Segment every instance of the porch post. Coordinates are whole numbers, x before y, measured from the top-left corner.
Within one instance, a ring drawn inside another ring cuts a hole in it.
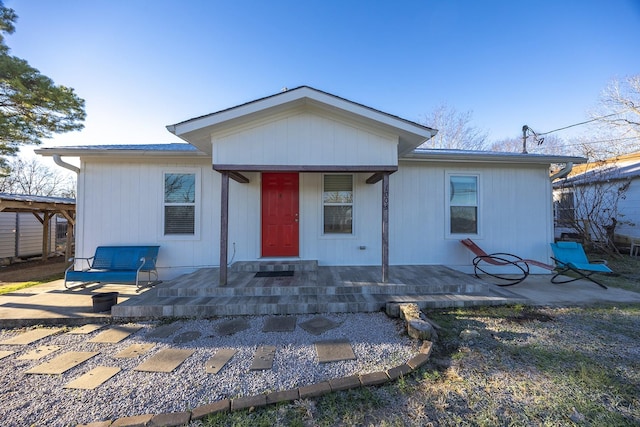
[[[228,207],[229,185],[229,173],[224,170],[221,174],[221,212],[220,219],[221,223],[220,238],[220,286],[223,286],[227,284],[227,262],[228,252],[227,254],[228,246]]]
[[[65,251],[65,262],[67,262],[71,257],[75,255],[73,251],[72,252],[72,247],[74,243],[74,221],[67,220],[66,244]]]
[[[45,211],[43,214],[44,218],[43,225],[43,229],[42,252],[42,261],[46,261],[48,258],[50,250],[50,221],[53,215],[50,213]]]
[[[384,173],[382,179],[382,282],[387,283],[389,279],[389,173]]]

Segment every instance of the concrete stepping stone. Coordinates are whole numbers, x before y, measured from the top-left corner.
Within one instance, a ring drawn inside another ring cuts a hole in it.
[[[238,351],[234,349],[222,349],[217,351],[213,357],[208,360],[205,364],[205,369],[206,373],[217,374],[236,353]]]
[[[195,350],[173,349],[165,349],[160,351],[150,358],[135,368],[134,369],[135,371],[154,372],[163,372],[167,373],[174,370],[196,351]]]
[[[118,353],[113,357],[118,358],[134,358],[139,356],[145,353],[155,346],[155,344],[151,343],[145,344],[133,344]]]
[[[11,355],[15,353],[14,351],[8,351],[2,350],[4,351],[0,351],[0,359],[2,359]]]
[[[57,357],[49,361],[25,371],[25,374],[61,374],[97,355],[100,352],[68,352]]]
[[[25,332],[19,335],[0,342],[0,344],[5,345],[27,345],[44,338],[58,333],[63,329],[61,328],[40,328]]]
[[[319,363],[324,363],[348,360],[355,360],[356,358],[351,345],[348,340],[329,340],[325,341],[314,342],[318,357]]]
[[[149,338],[159,339],[168,337],[174,333],[183,326],[179,323],[173,323],[169,324],[158,326],[148,333],[147,333],[146,337]]]
[[[275,346],[259,346],[254,356],[250,370],[266,370],[272,368],[273,362],[275,356],[276,348]]]
[[[291,332],[295,330],[296,326],[297,318],[292,316],[274,316],[266,319],[262,330],[264,332]]]
[[[222,323],[218,325],[217,329],[218,335],[231,335],[244,330],[249,329],[250,326],[248,321],[242,317],[237,319],[233,319]]]
[[[80,389],[91,390],[98,387],[121,371],[121,368],[117,367],[110,367],[98,366],[81,376],[65,385],[64,388],[73,389]]]
[[[202,335],[199,331],[187,331],[176,336],[173,340],[174,343],[179,344],[185,343],[193,341],[197,339]]]
[[[17,358],[19,360],[37,360],[59,350],[62,346],[52,345],[48,345],[46,346],[40,346],[33,350]]]
[[[114,326],[102,332],[95,337],[89,340],[89,342],[98,343],[118,343],[126,338],[130,335],[138,331],[142,327],[136,326],[129,327],[125,326]]]
[[[91,333],[104,327],[104,325],[100,324],[87,324],[83,326],[72,330],[67,333],[71,334],[75,334],[82,335]]]
[[[309,320],[299,324],[299,326],[308,332],[314,335],[320,335],[325,332],[329,330],[333,329],[339,326],[340,324],[322,316],[317,316]]]

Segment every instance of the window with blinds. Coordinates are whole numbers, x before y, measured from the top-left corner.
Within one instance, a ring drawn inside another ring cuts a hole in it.
[[[164,173],[164,235],[195,235],[196,190],[196,175],[192,173]]]
[[[352,234],[353,230],[352,226],[353,212],[353,175],[346,174],[344,175],[332,174],[323,176],[323,212],[324,234]]]

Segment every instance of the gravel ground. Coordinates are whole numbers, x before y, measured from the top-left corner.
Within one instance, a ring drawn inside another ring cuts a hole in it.
[[[142,329],[117,344],[91,343],[87,341],[105,329],[86,335],[68,334],[69,329],[26,346],[0,345],[0,349],[17,352],[1,360],[0,369],[0,418],[3,426],[64,426],[142,414],[184,411],[225,398],[233,398],[298,387],[334,378],[383,370],[406,362],[418,350],[418,343],[406,336],[402,322],[380,313],[370,314],[334,314],[322,316],[339,323],[338,327],[316,336],[298,326],[316,315],[297,316],[298,325],[294,332],[261,332],[266,317],[247,317],[250,328],[232,335],[223,336],[217,333],[217,326],[231,319],[179,321],[181,328],[165,339],[150,339],[145,336],[159,326],[157,322],[137,323]],[[68,351],[100,351],[97,356],[61,375],[30,375],[23,372]],[[194,349],[195,353],[171,373],[136,372],[134,368],[160,350],[167,348]],[[314,342],[346,338],[352,345],[357,360],[318,364]],[[121,372],[94,390],[63,389],[64,385],[98,366],[116,366],[122,368]],[[255,350],[261,345],[273,345],[277,348],[272,370],[249,371]],[[204,364],[220,348],[235,348],[237,352],[228,364],[217,374],[206,374]],[[156,343],[150,351],[134,359],[113,358],[116,354],[134,343]],[[39,360],[17,360],[19,356],[42,345],[59,345],[62,349]],[[201,337],[188,343],[174,343],[174,338],[187,331],[200,331]],[[0,341],[22,333],[24,329],[0,330]]]

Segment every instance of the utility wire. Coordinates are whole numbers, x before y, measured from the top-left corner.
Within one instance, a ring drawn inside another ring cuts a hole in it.
[[[538,136],[548,135],[548,134],[556,132],[570,128],[582,125],[613,116],[620,114],[627,110],[622,110],[622,111],[595,118],[582,122],[574,124],[553,130],[547,132],[541,133],[537,133]]]
[[[569,144],[563,144],[554,146],[560,148],[565,147],[579,146],[597,144],[602,143],[611,142],[632,141],[630,140],[638,139],[638,137],[627,137],[623,138],[611,139],[607,139],[596,141],[588,141]]]

